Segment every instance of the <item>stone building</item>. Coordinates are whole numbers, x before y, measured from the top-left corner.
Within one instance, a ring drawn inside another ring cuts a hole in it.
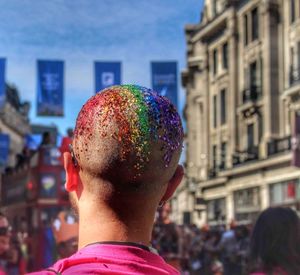
[[[24,139],[25,135],[30,133],[31,131],[28,114],[29,113],[30,105],[28,102],[21,102],[18,91],[14,86],[10,85],[6,85],[6,91],[5,102],[3,107],[0,111],[0,133],[9,135],[10,141],[9,152],[8,157],[7,166],[14,167],[16,163],[16,156],[21,153],[24,146]]]
[[[186,103],[185,114],[187,122],[186,153],[186,178],[172,203],[173,215],[178,222],[207,223],[211,225],[228,224],[232,219],[240,223],[250,223],[261,210],[271,205],[285,205],[300,210],[300,179],[298,137],[300,130],[300,0],[205,0],[200,24],[187,25],[185,29],[187,48],[187,67],[182,73],[182,83],[186,90]]]

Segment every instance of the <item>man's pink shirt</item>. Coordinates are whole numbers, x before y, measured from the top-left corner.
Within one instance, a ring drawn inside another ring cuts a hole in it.
[[[75,254],[68,258],[60,260],[53,265],[49,270],[45,270],[30,274],[35,275],[39,274],[46,275],[50,275],[62,273],[63,275],[76,274],[151,274],[155,275],[166,274],[179,274],[179,272],[164,261],[160,256],[156,254],[136,246],[113,244],[92,244],[81,249]]]

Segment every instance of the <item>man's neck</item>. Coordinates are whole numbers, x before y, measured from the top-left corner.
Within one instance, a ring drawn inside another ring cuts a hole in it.
[[[133,211],[128,210],[121,214],[118,214],[104,204],[96,207],[90,203],[86,203],[83,208],[82,204],[79,209],[79,240],[78,245],[79,249],[91,243],[112,241],[121,242],[132,242],[142,244],[147,246],[150,244],[152,228],[155,213],[144,212],[148,215],[137,216],[133,216]]]

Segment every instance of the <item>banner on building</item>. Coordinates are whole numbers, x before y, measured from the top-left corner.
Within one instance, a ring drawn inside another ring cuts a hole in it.
[[[152,89],[164,96],[165,96],[177,107],[178,100],[177,97],[178,97],[177,92],[178,94],[177,85],[177,62],[173,61],[175,62],[153,62],[151,63],[152,81]]]
[[[298,167],[300,167],[300,112],[296,112],[295,117],[294,128],[293,135],[291,140],[292,154],[292,165]]]
[[[5,85],[5,70],[6,60],[4,58],[0,58],[0,108],[2,108],[4,106],[6,94]]]
[[[9,153],[10,139],[9,135],[5,134],[0,134],[0,166],[5,166],[7,164]]]
[[[121,83],[121,62],[95,62],[95,85],[96,93],[107,87],[115,85],[120,85]]]
[[[64,107],[63,109],[64,101],[64,61],[49,61],[39,60],[37,66],[38,64],[38,68],[37,103],[37,116],[64,116]]]

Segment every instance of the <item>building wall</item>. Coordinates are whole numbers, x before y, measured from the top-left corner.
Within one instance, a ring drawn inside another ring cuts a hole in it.
[[[255,213],[271,205],[271,183],[282,182],[282,190],[288,186],[291,197],[295,191],[295,199],[289,198],[283,202],[300,209],[300,195],[293,188],[299,186],[293,181],[300,178],[300,170],[290,164],[294,156],[291,137],[296,129],[297,113],[300,114],[300,0],[295,0],[294,17],[291,21],[291,1],[281,0],[262,1],[258,0],[229,1],[205,1],[202,20],[199,24],[186,26],[187,58],[187,67],[182,74],[182,79],[187,95],[185,113],[187,121],[187,136],[186,181],[196,183],[196,191],[191,193],[195,197],[191,212],[198,213],[190,215],[199,223],[208,222],[207,208],[212,207],[218,215],[220,201],[225,197],[226,209],[226,223],[237,219],[241,222],[248,222],[255,217]],[[182,192],[189,192],[190,184],[176,193],[184,202]],[[197,198],[203,198],[202,206],[195,203]],[[225,101],[221,102],[222,90],[225,90]],[[248,201],[248,207],[240,204],[243,200]],[[222,109],[226,111],[225,116],[220,113]],[[179,204],[176,213],[181,213]],[[227,52],[227,58],[224,58],[223,52]],[[221,221],[209,221],[216,224]],[[217,201],[214,206],[213,200]],[[216,3],[217,11],[214,7]]]
[[[27,117],[19,112],[8,102],[6,102],[3,111],[0,115],[0,132],[3,133],[8,134],[10,138],[10,144],[8,160],[7,166],[13,167],[16,163],[16,155],[22,152],[24,145],[24,136],[30,132],[30,127],[28,117]]]

